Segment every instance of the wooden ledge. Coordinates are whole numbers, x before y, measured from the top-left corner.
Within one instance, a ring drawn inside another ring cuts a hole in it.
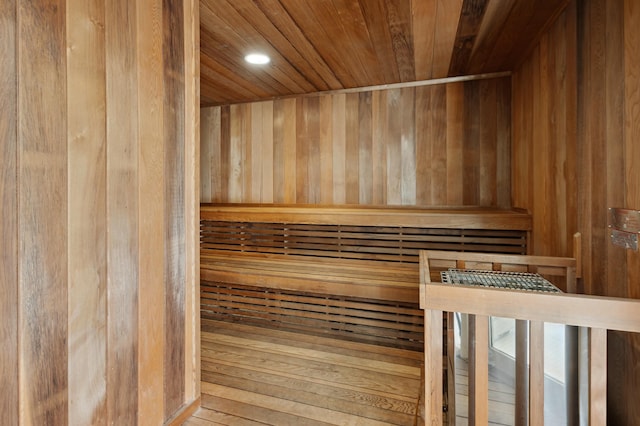
[[[247,204],[201,204],[201,220],[218,221],[262,222],[283,223],[320,224],[363,226],[392,226],[438,228],[485,229],[530,231],[532,227],[531,215],[523,211],[492,208],[468,207],[423,208],[395,206],[368,206],[352,205],[340,206],[304,205]]]

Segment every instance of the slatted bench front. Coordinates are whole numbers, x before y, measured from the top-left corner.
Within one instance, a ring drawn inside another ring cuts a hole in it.
[[[423,249],[521,254],[526,253],[527,234],[531,223],[528,215],[519,212],[484,209],[447,209],[433,210],[402,208],[334,207],[306,206],[202,205],[201,210],[201,307],[203,324],[209,319],[239,322],[410,349],[423,350],[422,313],[419,308],[418,252]]]

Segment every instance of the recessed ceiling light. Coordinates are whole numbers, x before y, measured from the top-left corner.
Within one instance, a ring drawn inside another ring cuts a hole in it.
[[[267,55],[259,53],[253,53],[246,56],[245,57],[245,61],[246,61],[251,64],[263,65],[269,63],[271,59]]]

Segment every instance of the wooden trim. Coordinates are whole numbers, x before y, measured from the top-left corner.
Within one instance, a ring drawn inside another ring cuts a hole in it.
[[[512,230],[532,230],[531,215],[520,211],[473,207],[465,208],[422,209],[416,208],[350,206],[290,205],[212,204],[201,204],[201,220],[293,223],[346,225],[407,226],[439,228],[489,229]]]
[[[379,85],[332,90],[314,92],[310,93],[296,94],[288,96],[277,96],[261,98],[259,102],[287,99],[296,99],[312,97],[316,97],[324,95],[334,95],[358,93],[372,91],[399,89],[417,87],[438,85],[452,83],[471,81],[484,80],[511,76],[511,71],[504,71],[502,72],[488,73],[431,79]],[[224,103],[224,105],[229,105],[255,103],[256,100],[248,101]],[[219,106],[221,104],[214,103],[200,105],[203,107]]]
[[[189,404],[185,405],[172,417],[165,422],[165,426],[181,426],[200,408],[201,404],[201,398],[199,395],[196,399]]]
[[[195,0],[186,0],[184,4],[185,82],[185,231],[186,235],[185,248],[185,356],[185,400],[200,398],[200,355],[199,273],[200,267],[199,244],[199,235],[200,211],[199,207],[200,195],[200,114],[199,101],[200,97],[199,88],[200,70],[199,51],[200,47],[199,36],[199,2]]]
[[[449,285],[438,283],[423,285],[421,304],[426,309],[461,312],[474,314],[540,321],[587,327],[640,333],[640,300],[580,295],[571,295],[563,293],[536,293],[497,289],[491,289],[457,285]],[[595,315],[605,311],[607,315]]]

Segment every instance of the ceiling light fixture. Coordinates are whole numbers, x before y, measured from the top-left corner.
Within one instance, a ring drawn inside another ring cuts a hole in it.
[[[262,65],[266,64],[270,62],[270,58],[267,55],[259,53],[253,53],[245,56],[245,61],[251,64]]]

